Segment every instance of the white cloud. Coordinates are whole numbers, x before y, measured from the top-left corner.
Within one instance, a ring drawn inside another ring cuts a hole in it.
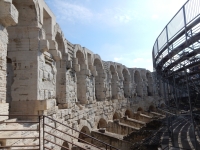
[[[56,18],[59,19],[59,23],[66,28],[69,27],[67,35],[84,37],[88,36],[96,38],[102,38],[97,42],[101,44],[95,44],[97,50],[99,51],[94,52],[100,54],[103,60],[110,61],[115,61],[123,64],[129,67],[136,66],[139,68],[146,68],[152,70],[152,57],[151,50],[155,40],[164,27],[186,1],[187,0],[129,0],[125,2],[120,0],[104,0],[104,4],[102,1],[98,2],[90,0],[46,0],[52,7],[56,14]],[[79,39],[83,44],[86,40],[87,45],[85,46],[89,48],[90,45],[86,37],[85,39]],[[79,30],[72,28],[74,24],[79,26]],[[87,31],[79,34],[80,29],[82,31]],[[93,30],[89,31],[88,32],[88,27]],[[96,42],[91,42],[90,41],[91,45]],[[96,51],[93,47],[92,51]],[[103,32],[99,33],[100,29]],[[77,31],[76,35],[74,32]],[[84,36],[81,34],[85,34]],[[113,36],[113,38],[109,37]]]
[[[155,20],[159,19],[159,15],[155,14],[154,15],[153,14],[151,18],[154,20]]]
[[[108,8],[110,7],[103,8],[103,9],[99,11],[93,10],[93,9],[76,2],[76,1],[56,0],[45,0],[47,1],[53,5],[53,6],[56,10],[58,15],[57,18],[61,21],[70,21],[74,23],[86,23],[105,24],[111,26],[115,25],[124,24],[131,22],[133,19],[137,17],[137,13],[134,11],[130,9],[128,9],[116,7]],[[88,3],[90,3],[90,0],[88,0]]]
[[[114,60],[115,61],[117,62],[123,59],[122,57],[117,58],[119,57],[115,57]]]
[[[147,2],[146,7],[146,11],[148,12],[152,19],[164,19],[168,18],[171,19],[175,14],[183,5],[187,0],[161,0],[163,1],[159,0],[150,0],[148,1]]]
[[[145,60],[142,58],[136,58],[132,60],[134,61],[132,62],[136,63],[143,62]]]
[[[144,58],[146,57],[142,58],[137,58],[133,59],[133,62],[136,63],[152,63],[152,60],[149,58]]]
[[[52,0],[52,4],[53,3],[55,4],[53,5],[55,8],[58,14],[59,14],[58,19],[62,21],[67,21],[76,22],[77,20],[82,22],[90,22],[92,20],[93,16],[93,14],[90,9],[87,8],[83,6],[76,4],[70,3],[66,1],[62,0]]]
[[[131,22],[135,19],[137,18],[137,14],[136,12],[132,10],[119,8],[118,7],[115,7],[111,8],[106,8],[97,13],[94,13],[94,21],[104,25],[111,26],[123,25]]]

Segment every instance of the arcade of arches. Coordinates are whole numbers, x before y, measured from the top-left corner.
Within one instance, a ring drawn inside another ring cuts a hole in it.
[[[56,18],[43,0],[0,0],[0,50],[1,54],[0,59],[0,114],[19,114],[46,115],[69,126],[82,132],[77,134],[73,131],[65,128],[59,127],[63,132],[67,132],[78,138],[90,143],[101,146],[86,135],[90,135],[119,148],[124,149],[127,144],[123,142],[123,136],[138,130],[148,122],[152,120],[153,114],[150,112],[156,112],[158,104],[163,102],[162,93],[158,88],[152,73],[146,69],[138,68],[128,68],[122,64],[109,61],[103,61],[99,55],[94,53],[81,45],[71,43],[66,39],[60,27],[56,22]],[[62,141],[52,137],[53,142],[59,142],[59,145],[63,145],[62,150],[65,148],[73,149],[72,142],[78,143],[83,145],[87,144],[80,140],[67,138],[63,135],[60,136],[67,141]],[[0,121],[10,120],[7,116],[0,116]],[[60,146],[51,144],[52,148],[56,150]],[[12,144],[18,143],[16,139]],[[47,122],[50,124],[56,125],[51,122]],[[6,124],[3,128],[7,128]]]

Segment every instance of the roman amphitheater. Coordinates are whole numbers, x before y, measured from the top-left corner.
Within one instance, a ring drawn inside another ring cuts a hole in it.
[[[154,44],[153,55],[154,69],[157,73],[141,68],[128,68],[122,64],[109,61],[103,61],[99,55],[94,53],[90,50],[77,44],[73,44],[64,37],[62,30],[56,22],[56,18],[45,2],[44,0],[0,0],[0,91],[0,149],[53,150],[97,150],[101,149],[104,150],[155,149],[176,149],[180,148],[193,149],[198,149],[200,135],[197,129],[198,125],[194,126],[189,120],[193,117],[191,109],[184,110],[185,114],[190,113],[187,123],[183,123],[186,119],[180,116],[183,111],[175,108],[174,99],[175,96],[171,79],[160,73],[163,69],[159,62],[162,62],[164,49],[158,48]],[[190,94],[186,94],[177,87],[179,94],[178,98],[186,99],[188,95],[190,100]],[[180,105],[188,106],[188,103],[180,103]],[[192,125],[187,125],[189,121]],[[187,142],[187,147],[183,144]],[[191,133],[193,128],[194,134]]]

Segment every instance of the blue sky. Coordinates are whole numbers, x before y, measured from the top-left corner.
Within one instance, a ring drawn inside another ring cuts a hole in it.
[[[152,48],[157,37],[169,21],[186,1],[187,0],[45,0],[47,4],[54,13],[61,28],[67,40],[74,44],[79,44],[83,47],[85,47],[101,56],[102,60],[119,62],[130,68],[134,67],[141,68],[145,68],[152,71],[153,70],[152,63]]]

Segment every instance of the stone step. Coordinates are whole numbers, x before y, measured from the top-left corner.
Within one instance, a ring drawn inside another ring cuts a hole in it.
[[[105,148],[102,148],[102,147],[97,148],[98,146],[97,147],[91,146],[92,145],[86,144],[86,143],[82,143],[82,142],[75,142],[74,144],[76,144],[77,146],[73,146],[73,150],[82,150],[82,148],[87,150],[100,150],[101,149],[101,150],[104,150]],[[78,147],[79,146],[79,147]]]
[[[165,117],[165,115],[163,115],[157,112],[149,112],[152,114],[156,116]]]
[[[41,150],[38,148],[29,148],[31,149],[25,148],[17,148],[19,149],[15,148],[14,149],[12,148],[11,150]],[[5,150],[7,150],[6,148]],[[4,150],[4,149],[3,148],[3,150]]]
[[[21,148],[19,149],[26,150],[41,150],[38,148]],[[13,149],[12,147],[12,150],[20,150],[18,149]]]
[[[108,123],[108,127],[107,125],[106,131],[109,131],[107,132],[118,134],[125,135],[129,134],[134,131],[137,131],[141,128],[137,128],[133,126],[132,126],[119,122],[119,120],[114,120],[116,121],[109,121]]]
[[[26,145],[23,143],[27,143],[29,145],[31,145],[33,141],[34,141],[38,138],[39,138],[38,128],[38,124],[28,123],[26,122],[28,121],[18,121],[18,120],[14,118],[15,119],[11,119],[3,121],[3,124],[5,124],[4,128],[1,128],[0,131],[0,141],[2,144],[2,146],[20,145]]]
[[[106,131],[104,132],[106,133],[102,133],[97,130],[95,130],[91,132],[91,135],[96,138],[106,143],[109,143],[107,144],[114,146],[112,147],[117,147],[117,148],[122,150],[125,149],[130,149],[130,148],[132,144],[133,143],[130,143],[126,141],[123,140],[123,136],[119,134],[113,133]],[[103,144],[96,141],[94,141],[92,142],[96,145],[98,145],[102,147],[104,146],[105,148],[105,145],[101,145]],[[109,147],[108,148],[109,150]]]

